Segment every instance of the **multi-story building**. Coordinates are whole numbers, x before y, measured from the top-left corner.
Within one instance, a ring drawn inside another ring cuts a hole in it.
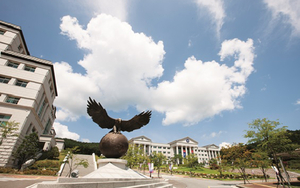
[[[129,140],[129,143],[144,148],[144,152],[148,155],[150,155],[154,152],[163,154],[169,159],[179,154],[180,156],[181,154],[184,159],[187,155],[194,154],[198,157],[198,162],[201,163],[205,163],[207,164],[209,160],[213,158],[217,158],[220,154],[220,148],[214,144],[203,146],[202,147],[198,146],[198,142],[193,139],[189,137],[186,137],[181,139],[175,140],[167,144],[157,143],[152,142],[151,139],[148,138],[144,136],[139,136],[141,137],[136,137]]]
[[[12,155],[13,151],[18,147],[26,135],[35,132],[39,135],[40,142],[44,143],[44,150],[47,150],[56,145],[55,135],[55,131],[52,126],[55,119],[55,115],[56,109],[53,105],[53,101],[58,94],[56,84],[53,65],[50,61],[30,56],[22,31],[20,27],[6,22],[0,21],[0,107],[0,129],[7,124],[8,121],[14,121],[20,124],[19,125],[18,136],[11,136],[4,139],[2,144],[0,147],[0,166],[14,166],[14,161]]]

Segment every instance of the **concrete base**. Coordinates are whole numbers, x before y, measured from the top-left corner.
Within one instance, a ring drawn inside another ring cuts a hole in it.
[[[141,179],[150,178],[133,170],[127,167],[126,168],[127,161],[122,159],[117,159],[109,158],[107,159],[100,159],[97,161],[98,167],[98,169],[87,175],[82,178],[102,178],[125,179],[123,178],[132,179]]]
[[[29,188],[77,188],[81,187],[88,188],[97,188],[101,187],[106,188],[155,188],[153,187],[162,188],[170,188],[174,187],[163,179],[152,179],[131,169],[126,167],[127,161],[120,159],[101,159],[97,161],[99,168],[91,173],[81,178],[60,178],[56,181],[50,182],[45,182],[39,183]]]

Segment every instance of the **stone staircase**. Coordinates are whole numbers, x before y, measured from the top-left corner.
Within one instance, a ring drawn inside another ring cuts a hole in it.
[[[68,168],[67,166],[65,172],[63,172],[63,176],[57,179],[57,181],[45,181],[26,188],[77,188],[81,187],[88,188],[173,188],[173,185],[169,183],[163,179],[152,179],[129,168],[125,166],[128,161],[121,159],[102,159],[98,160],[99,169],[95,169],[94,165],[93,158],[86,155],[77,155],[76,157],[83,159],[87,159],[89,162],[89,168],[77,168],[79,171],[79,178],[66,178],[65,176],[68,172]]]
[[[86,159],[88,162],[89,166],[86,168],[85,168],[81,165],[80,165],[75,169],[79,170],[79,177],[82,177],[94,171],[94,169],[95,169],[93,156],[91,155],[76,154],[76,156],[75,154],[73,160],[80,159]],[[69,172],[69,168],[68,164],[66,164],[64,169],[61,175],[61,177],[65,177],[67,176]],[[75,170],[74,168],[73,170]]]
[[[130,179],[100,179],[94,178],[96,179],[86,178],[59,178],[58,181],[52,182],[43,182],[38,184],[35,188],[76,188],[80,187],[89,188],[101,188],[99,187],[108,188],[173,188],[173,185],[162,179],[138,179],[134,180]]]

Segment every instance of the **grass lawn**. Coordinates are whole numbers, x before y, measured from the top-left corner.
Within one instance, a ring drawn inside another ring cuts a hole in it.
[[[287,169],[287,171],[296,172],[294,173],[299,173],[300,175],[300,170],[296,169]]]
[[[219,171],[215,170],[213,170],[206,168],[193,169],[185,167],[178,167],[178,169],[174,169],[174,170],[181,171],[189,172],[189,171],[197,173],[212,174],[220,174]],[[237,174],[239,173],[226,172],[222,172],[222,174]]]

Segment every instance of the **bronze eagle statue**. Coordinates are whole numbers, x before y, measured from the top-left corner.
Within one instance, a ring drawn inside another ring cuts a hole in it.
[[[94,100],[89,97],[87,108],[87,113],[91,116],[93,121],[98,124],[101,128],[109,128],[107,129],[113,128],[111,132],[116,133],[120,133],[120,131],[125,131],[130,132],[136,129],[138,129],[144,126],[149,123],[151,117],[152,111],[144,111],[139,114],[134,116],[132,119],[128,120],[121,120],[120,118],[116,119],[112,118],[108,116],[107,112],[102,106],[98,101],[98,103]]]

